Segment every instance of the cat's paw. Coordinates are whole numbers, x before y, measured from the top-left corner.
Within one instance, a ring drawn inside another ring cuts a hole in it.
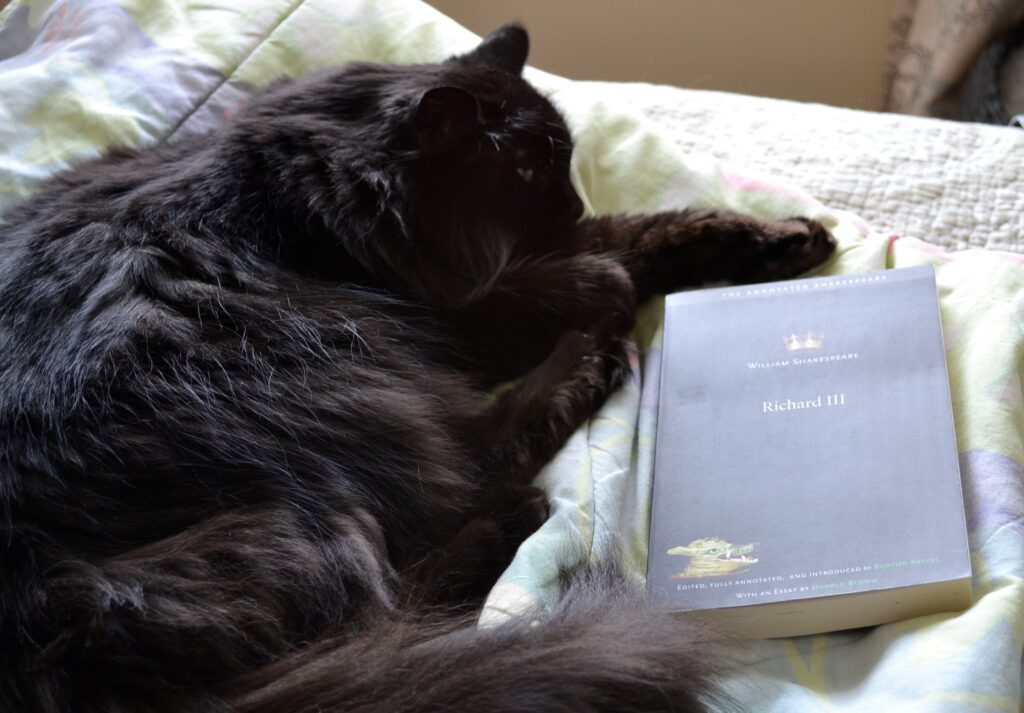
[[[636,288],[627,270],[617,261],[604,256],[582,255],[574,260],[573,267],[564,277],[574,296],[578,318],[577,327],[581,330],[600,333],[598,338],[622,337],[631,330],[635,322],[637,304]]]
[[[612,323],[601,323],[589,332],[567,332],[560,338],[553,355],[562,365],[565,375],[561,390],[564,394],[572,394],[586,412],[584,418],[588,417],[602,406],[608,395],[620,387],[625,381],[630,371],[627,340],[616,335],[619,325]]]
[[[589,362],[599,369],[604,380],[605,388],[605,393],[596,407],[600,407],[607,395],[615,391],[625,383],[631,372],[629,357],[629,342],[624,338],[617,337],[604,342],[604,346],[585,357]]]
[[[751,264],[741,277],[742,282],[757,282],[793,278],[824,262],[831,256],[837,245],[836,240],[820,222],[802,217],[796,217],[790,219],[765,223],[765,228],[758,251]]]
[[[613,391],[623,384],[630,373],[629,344],[622,338],[602,339],[596,334],[571,330],[562,333],[549,356],[499,402],[498,407],[487,421],[489,433],[510,433],[512,437],[498,442],[498,447],[488,447],[483,454],[484,472],[510,473],[520,482],[532,480],[541,466],[552,458],[578,428],[594,415]]]

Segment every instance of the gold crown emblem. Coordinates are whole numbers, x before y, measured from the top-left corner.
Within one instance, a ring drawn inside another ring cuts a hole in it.
[[[820,334],[816,334],[809,330],[803,337],[793,334],[783,337],[783,342],[787,351],[796,351],[814,349],[820,348],[824,342],[824,336]]]

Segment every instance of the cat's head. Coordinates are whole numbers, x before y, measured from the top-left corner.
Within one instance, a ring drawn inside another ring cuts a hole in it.
[[[351,255],[391,286],[407,288],[422,297],[447,302],[463,302],[487,290],[507,263],[521,255],[555,250],[584,209],[568,177],[572,146],[567,126],[555,106],[520,76],[530,47],[527,32],[512,24],[489,34],[474,50],[437,64],[405,65],[354,64],[270,94],[262,112],[266,121],[274,117],[291,139],[287,150],[300,153],[310,147],[315,155],[305,157],[304,164],[317,180],[303,195],[316,210],[331,203],[318,184],[336,192],[338,214],[329,221]],[[299,133],[315,138],[301,143],[293,139]]]
[[[518,256],[557,250],[575,222],[581,217],[583,206],[569,178],[573,143],[564,119],[548,100],[520,76],[529,50],[528,34],[519,26],[506,26],[488,35],[473,52],[453,58],[440,66],[432,86],[421,91],[410,114],[412,139],[417,157],[406,174],[410,194],[414,199],[419,240],[448,265],[444,285],[431,278],[434,287],[448,290],[450,297],[465,298],[486,291],[504,265]]]

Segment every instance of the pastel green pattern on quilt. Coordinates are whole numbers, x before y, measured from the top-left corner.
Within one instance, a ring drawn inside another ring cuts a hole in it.
[[[56,75],[66,74],[72,78],[66,84],[52,76],[38,79],[53,84],[52,92],[35,95],[25,94],[14,101],[23,100],[24,122],[17,128],[18,138],[0,163],[0,172],[16,161],[18,171],[7,177],[0,176],[0,194],[18,196],[26,194],[33,183],[68,165],[74,159],[97,154],[101,149],[115,145],[136,144],[140,129],[137,115],[122,100],[109,78],[98,75],[89,67],[76,62],[54,62],[48,69]],[[16,95],[23,82],[32,82],[25,72],[0,73],[0,96]],[[0,113],[5,115],[12,107],[12,101]]]
[[[247,0],[243,2],[192,0],[177,2],[173,0],[116,0],[132,16],[139,28],[162,47],[191,57],[224,75],[229,74],[239,66],[252,46],[260,41],[288,8],[300,4],[303,0]]]
[[[131,111],[124,110],[111,101],[110,91],[105,83],[85,66],[66,68],[76,74],[82,88],[61,90],[44,96],[33,106],[28,118],[30,123],[39,127],[38,135],[27,147],[23,160],[34,165],[54,166],[64,164],[70,156],[80,155],[117,144],[132,145],[137,141],[138,124]]]
[[[925,263],[934,263],[943,318],[944,336],[954,407],[959,451],[986,450],[1004,454],[1018,463],[1024,463],[1024,403],[1022,397],[1020,369],[1024,358],[1021,323],[1024,312],[1024,261],[1019,256],[974,250],[961,253],[942,253],[919,241],[899,240],[893,246],[893,266],[899,267]]]
[[[297,4],[267,37],[265,41],[235,73],[234,79],[259,86],[281,75],[296,76],[356,59],[375,57],[391,62],[404,63],[440,59],[446,55],[446,38],[438,32],[432,23],[408,22],[409,8],[407,4],[391,2],[361,3],[330,3],[306,1]],[[471,46],[476,38],[470,33],[463,31],[463,46]],[[416,10],[427,16],[429,7]]]
[[[443,57],[446,45],[434,24],[422,21],[424,17],[438,13],[425,6],[415,11],[422,16],[418,22],[411,18],[409,4],[401,2],[315,2],[307,0],[254,0],[250,2],[174,2],[170,0],[118,0],[144,30],[163,46],[196,58],[237,81],[261,86],[281,76],[296,76],[356,59],[373,58],[396,62],[411,62]],[[472,44],[475,36],[463,30],[466,47]]]

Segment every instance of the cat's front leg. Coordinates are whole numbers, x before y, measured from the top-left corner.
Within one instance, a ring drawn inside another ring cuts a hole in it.
[[[446,313],[445,320],[454,327],[466,347],[467,370],[480,374],[485,384],[491,384],[518,378],[546,360],[546,373],[565,363],[568,341],[559,352],[555,345],[566,333],[590,333],[601,345],[628,333],[635,319],[636,301],[635,288],[627,271],[615,256],[585,254],[565,256],[552,255],[519,260],[502,274],[490,292],[477,301]]]
[[[738,283],[768,281],[794,277],[820,264],[832,254],[837,243],[820,222],[805,218],[771,221],[726,211],[704,210],[685,210],[641,216],[614,216],[589,219],[578,224],[572,240],[573,248],[581,252],[609,252],[618,256],[636,286],[639,298],[722,280]]]
[[[511,389],[502,395],[476,422],[473,440],[478,449],[483,474],[498,484],[517,487],[529,483],[544,464],[552,458],[574,432],[598,410],[610,394],[622,384],[629,374],[627,341],[616,329],[598,324],[593,332],[567,331],[560,337],[551,354]]]
[[[401,573],[407,595],[419,602],[458,604],[481,601],[511,561],[521,543],[546,521],[548,514],[547,495],[531,483],[538,472],[620,384],[629,372],[625,343],[620,339],[575,331],[564,332],[549,357],[475,419],[464,438],[472,454],[482,490],[463,528],[452,540]]]

